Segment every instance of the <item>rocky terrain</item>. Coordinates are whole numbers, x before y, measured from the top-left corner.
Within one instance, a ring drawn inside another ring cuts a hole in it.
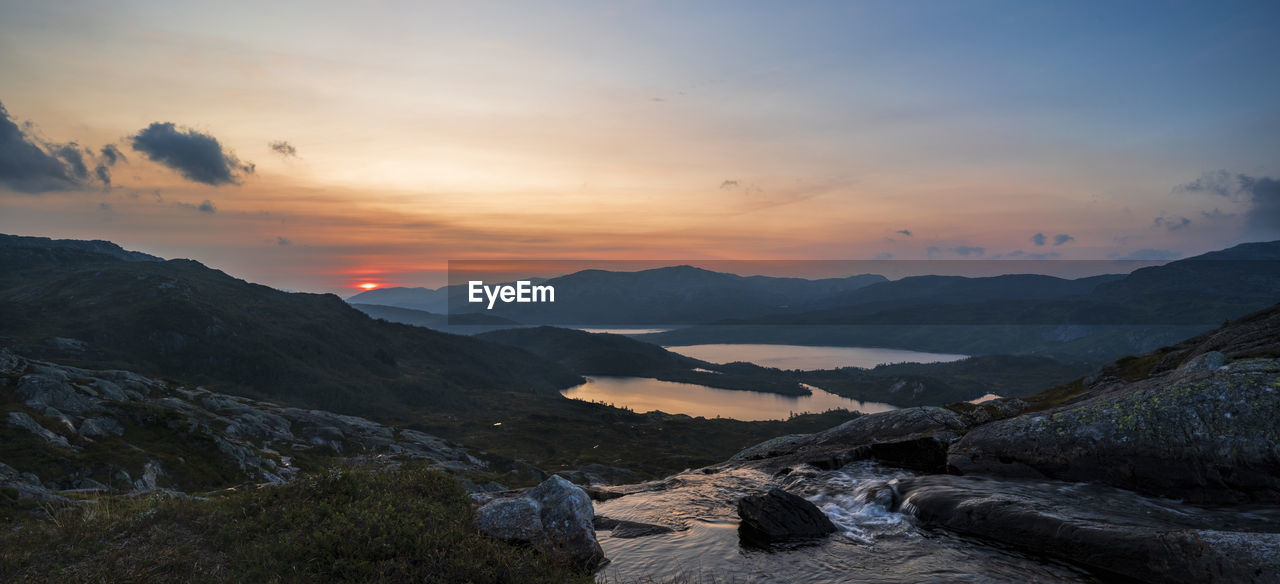
[[[64,500],[65,491],[94,491],[108,493],[141,493],[159,489],[192,492],[247,483],[284,483],[304,471],[346,460],[387,461],[422,460],[456,473],[483,469],[485,463],[445,440],[410,429],[396,429],[359,417],[291,407],[229,395],[124,371],[82,369],[22,358],[0,347],[0,440],[0,489],[9,489],[20,498]]]
[[[704,474],[752,471],[773,477],[772,484],[803,492],[814,478],[862,460],[915,471],[904,477],[870,482],[857,491],[865,504],[906,515],[925,528],[935,528],[1074,563],[1102,575],[1166,582],[1274,582],[1280,580],[1280,341],[1280,307],[1273,307],[1147,356],[1123,359],[1093,376],[1025,398],[938,407],[918,407],[862,416],[820,433],[779,437],[742,451],[723,464],[703,469]],[[668,487],[653,484],[605,489],[596,498],[606,500]]]

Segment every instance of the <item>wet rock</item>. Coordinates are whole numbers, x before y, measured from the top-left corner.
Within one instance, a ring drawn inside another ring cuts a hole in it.
[[[1212,502],[1280,501],[1280,425],[1280,361],[1273,359],[1246,359],[1207,371],[1199,367],[1132,384],[1109,385],[1102,395],[1050,411],[1024,415],[975,428],[949,449],[948,464],[963,474],[1036,477],[1103,483],[1155,495]]]
[[[488,535],[509,541],[527,542],[543,553],[576,569],[593,570],[604,564],[604,555],[595,536],[592,520],[594,516],[592,504],[584,491],[561,477],[553,476],[519,497],[494,499],[478,509],[475,524],[477,529]]]
[[[619,520],[601,516],[596,516],[593,521],[594,528],[598,531],[610,531],[610,536],[614,538],[626,539],[671,533],[676,531],[670,527],[659,525],[623,520]]]
[[[767,547],[773,544],[820,538],[836,531],[834,524],[812,503],[799,496],[775,488],[764,494],[745,497],[738,501],[737,509],[740,519],[739,534],[741,542],[745,545]]]
[[[1002,543],[1032,553],[1062,559],[1107,573],[1146,582],[1274,582],[1280,571],[1280,533],[1275,533],[1276,510],[1259,516],[1259,510],[1199,509],[1108,487],[1075,483],[1014,481],[937,475],[900,479],[897,485],[902,497],[901,508],[927,524]]]
[[[10,412],[7,419],[9,424],[29,431],[51,445],[70,450],[74,448],[65,437],[54,433],[42,426],[26,413],[20,412]]]

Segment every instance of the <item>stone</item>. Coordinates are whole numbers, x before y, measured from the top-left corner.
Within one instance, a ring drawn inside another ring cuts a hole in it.
[[[585,491],[559,476],[552,476],[520,497],[493,499],[478,509],[475,521],[476,528],[487,535],[508,541],[529,543],[542,553],[577,570],[595,570],[605,563],[603,552],[595,536],[593,506]]]
[[[737,510],[740,518],[739,533],[741,542],[745,545],[756,547],[768,547],[775,544],[820,538],[836,531],[836,527],[825,514],[812,503],[799,496],[774,487],[765,494],[745,497],[738,501]]]
[[[29,407],[37,408],[52,407],[67,413],[80,415],[97,409],[99,401],[78,391],[73,385],[58,377],[44,374],[27,374],[20,379],[16,393]]]
[[[54,433],[42,426],[29,415],[22,412],[11,412],[7,415],[9,424],[28,430],[46,442],[52,445],[70,450],[73,449],[65,437]]]
[[[79,430],[82,435],[89,436],[120,436],[124,434],[124,427],[117,421],[112,418],[103,416],[99,417],[89,418],[83,421]]]

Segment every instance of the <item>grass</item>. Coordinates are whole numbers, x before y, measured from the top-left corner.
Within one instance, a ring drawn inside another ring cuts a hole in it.
[[[36,518],[29,514],[0,533],[0,582],[188,582],[211,583],[250,582],[464,582],[489,583],[592,582],[591,575],[569,571],[531,550],[480,536],[471,529],[473,510],[468,496],[452,478],[426,467],[409,467],[385,473],[364,468],[333,469],[281,486],[247,490],[208,500],[176,498],[158,494],[140,498],[105,497],[79,504],[46,504]]]

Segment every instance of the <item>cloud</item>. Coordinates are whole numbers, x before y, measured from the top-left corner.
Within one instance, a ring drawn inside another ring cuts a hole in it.
[[[120,151],[116,145],[112,144],[107,144],[100,149],[100,158],[109,166],[113,166],[119,162],[127,162],[127,159],[124,154]]]
[[[1175,218],[1168,216],[1162,215],[1157,217],[1153,221],[1153,227],[1162,227],[1170,231],[1174,231],[1182,229],[1191,224],[1190,218],[1180,216]]]
[[[1053,246],[1059,246],[1075,240],[1073,236],[1066,234],[1056,234],[1053,239]]]
[[[286,238],[281,236],[277,236],[276,241],[276,245],[281,246],[286,246],[291,245],[292,242]]]
[[[983,256],[986,251],[984,247],[970,246],[958,246],[954,248],[941,248],[937,246],[929,246],[925,251],[927,257],[934,258],[950,252],[963,257],[974,256]]]
[[[1005,255],[1002,257],[1031,260],[1044,260],[1053,259],[1061,257],[1061,254],[1057,252],[1035,253],[1031,253],[1020,250],[1016,250]]]
[[[719,188],[722,189],[730,189],[739,187],[739,181],[735,180],[724,180]]]
[[[1046,242],[1046,236],[1042,233],[1036,233],[1030,238],[1034,245],[1039,246],[1044,246]]]
[[[73,189],[79,187],[78,172],[84,168],[83,160],[77,148],[73,154],[60,151],[73,145],[57,146],[50,151],[33,141],[22,128],[13,122],[4,106],[0,102],[0,183],[16,191],[33,194],[57,190]],[[76,168],[73,163],[67,162],[67,158],[80,161],[80,167]]]
[[[1202,211],[1201,214],[1207,219],[1213,220],[1220,219],[1229,219],[1237,216],[1237,213],[1227,213],[1220,210],[1220,209],[1216,207],[1210,211]]]
[[[903,229],[895,231],[895,233],[901,234],[907,237],[912,237],[912,234],[913,235],[911,231],[907,229]]]
[[[1203,173],[1197,180],[1174,187],[1174,192],[1211,194],[1237,202],[1247,202],[1249,207],[1245,214],[1246,225],[1250,230],[1266,232],[1280,232],[1280,181],[1270,177],[1257,177],[1220,170]],[[1207,218],[1222,218],[1232,216],[1221,212],[1216,208],[1212,212],[1204,213]]]
[[[217,211],[216,205],[207,199],[198,204],[187,203],[179,201],[173,204],[182,208],[209,214],[215,214]]]
[[[893,258],[894,254],[886,252],[882,252],[875,255],[873,259],[878,260],[888,260]]]
[[[297,153],[296,148],[287,141],[280,140],[270,142],[268,145],[270,149],[284,157],[297,157]]]
[[[179,129],[171,122],[155,122],[131,138],[131,148],[144,154],[151,160],[174,169],[188,180],[215,186],[226,184],[239,184],[240,176],[254,172],[254,164],[240,162],[233,154],[226,152],[215,137],[189,128]]]
[[[1173,260],[1181,257],[1181,253],[1170,250],[1145,248],[1137,250],[1125,255],[1115,254],[1111,254],[1111,258],[1123,260],[1144,260],[1148,261],[1155,260],[1162,261],[1169,260]]]
[[[1239,179],[1242,190],[1250,195],[1251,207],[1247,215],[1247,225],[1254,230],[1271,232],[1280,231],[1280,181],[1269,177],[1256,178],[1243,175],[1239,175]]]

